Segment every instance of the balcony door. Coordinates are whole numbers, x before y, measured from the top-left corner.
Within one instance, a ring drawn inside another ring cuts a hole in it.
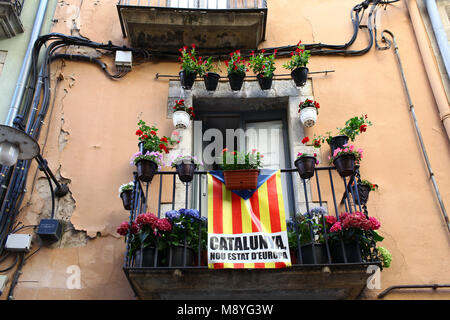
[[[202,136],[209,129],[219,129],[223,136],[223,148],[230,147],[230,142],[226,142],[226,129],[243,129],[247,134],[244,141],[238,136],[231,142],[233,150],[242,150],[245,152],[251,152],[254,148],[264,155],[262,167],[266,169],[276,169],[291,168],[291,163],[287,130],[286,114],[286,110],[273,110],[261,112],[221,113],[199,113],[198,117],[202,122]],[[288,173],[282,173],[282,187],[286,213],[287,216],[293,213],[295,209],[292,175]],[[202,214],[206,217],[207,199],[207,191],[206,176],[202,176],[201,186],[202,194]],[[203,151],[211,141],[205,141],[201,142],[194,138],[194,153],[198,158],[203,159]],[[217,164],[209,164],[204,167],[206,171],[217,169]],[[199,199],[198,193],[194,192],[193,200]],[[194,137],[200,136],[194,132]],[[217,158],[221,155],[213,155]]]

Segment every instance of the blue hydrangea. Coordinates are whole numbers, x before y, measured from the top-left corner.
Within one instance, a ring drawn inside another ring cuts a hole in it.
[[[200,215],[198,210],[194,209],[186,209],[184,213],[185,216],[194,220],[198,220],[200,219]]]
[[[179,211],[173,210],[171,210],[165,213],[166,218],[167,218],[172,221],[175,219],[177,219],[181,216],[180,215]]]

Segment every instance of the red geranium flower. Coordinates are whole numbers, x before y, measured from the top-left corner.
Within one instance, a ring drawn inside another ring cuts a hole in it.
[[[301,142],[304,144],[308,142],[309,142],[309,137],[304,137]]]
[[[164,137],[160,139],[162,141],[168,143],[168,141],[166,137]]]
[[[367,127],[367,125],[366,124],[362,124],[359,129],[361,133],[366,131]]]
[[[136,135],[141,136],[143,134],[142,130],[138,129],[136,132]]]
[[[156,132],[152,130],[152,131],[149,132],[153,135],[156,135]]]

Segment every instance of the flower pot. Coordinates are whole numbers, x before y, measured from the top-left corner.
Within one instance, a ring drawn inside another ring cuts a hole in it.
[[[343,149],[345,144],[347,144],[349,139],[348,136],[344,135],[337,135],[339,136],[332,137],[330,142],[329,143],[331,150],[331,152],[332,156],[335,150],[335,149],[339,148]]]
[[[144,182],[151,182],[152,179],[155,173],[158,169],[158,165],[154,161],[148,160],[142,159],[144,160],[139,160],[136,164],[138,179]]]
[[[310,243],[301,246],[301,250],[302,260],[303,264],[328,264],[328,258],[325,244],[314,244],[314,251],[312,243]],[[315,261],[314,258],[314,252],[315,254]]]
[[[184,89],[189,90],[191,89],[195,81],[196,77],[197,74],[194,72],[188,72],[184,70],[183,70],[179,72],[179,73],[181,85]]]
[[[345,154],[337,157],[333,160],[333,163],[341,177],[345,177],[353,175],[355,172],[355,156],[352,154]]]
[[[236,73],[232,73],[228,75],[230,86],[232,91],[237,91],[241,90],[244,81],[245,75],[245,74]]]
[[[136,250],[135,257],[135,261],[134,266],[137,267],[154,267],[155,248],[153,247],[148,247],[141,250],[141,249]],[[160,254],[158,251],[158,261],[159,259]],[[159,265],[159,260],[158,263]]]
[[[358,193],[360,202],[361,205],[365,205],[367,203],[370,191],[371,191],[371,188],[368,186],[364,184],[359,184],[357,185],[358,189]],[[356,199],[356,196],[355,194],[354,197]],[[356,203],[357,201],[355,200],[355,201]]]
[[[175,111],[173,114],[173,123],[176,129],[185,129],[189,127],[190,123],[190,116],[187,112],[183,111]]]
[[[185,163],[183,162],[181,163],[176,165],[176,169],[179,179],[183,182],[188,182],[192,181],[196,166],[193,162],[189,162]]]
[[[122,200],[124,209],[127,210],[131,210],[131,208],[132,202],[131,204],[132,196],[132,190],[127,190],[120,193],[120,196]]]
[[[347,260],[348,263],[361,262],[361,255],[357,244],[354,240],[353,242],[344,242],[344,248]],[[343,263],[345,262],[343,254],[342,246],[340,241],[337,242],[332,244],[330,248],[330,252],[333,264],[334,263]]]
[[[196,252],[195,257],[194,266],[206,266],[208,263],[207,250],[201,250],[200,255],[200,265],[198,262],[198,255]]]
[[[310,127],[314,126],[317,120],[317,109],[314,107],[309,107],[301,109],[300,114],[300,120],[304,127]]]
[[[196,257],[195,252],[191,247],[187,246],[186,247],[186,264],[184,264],[184,251],[185,247],[182,245],[174,245],[176,246],[172,246],[165,251],[166,253],[165,258],[164,265],[169,266],[193,266],[195,262]],[[171,261],[170,259],[171,256]]]
[[[300,176],[303,179],[308,179],[312,177],[314,175],[316,162],[316,158],[311,156],[305,156],[298,158],[294,163],[295,167],[296,166]]]
[[[216,73],[210,72],[208,72],[203,76],[205,85],[207,91],[215,91],[218,85],[219,79],[220,79],[220,75]]]
[[[151,151],[147,149],[145,149],[144,144],[144,142],[142,141],[138,143],[139,150],[142,154],[146,154],[146,153]]]
[[[309,69],[305,67],[300,67],[295,69],[291,72],[291,76],[295,83],[297,87],[302,86],[306,83]]]
[[[272,75],[269,77],[264,77],[263,74],[258,74],[257,77],[259,85],[262,91],[263,90],[268,90],[270,89],[272,85],[273,75]]]
[[[223,171],[226,187],[229,190],[247,190],[249,189],[253,190],[257,188],[257,186],[259,171],[258,169],[252,169],[248,170],[227,170]]]

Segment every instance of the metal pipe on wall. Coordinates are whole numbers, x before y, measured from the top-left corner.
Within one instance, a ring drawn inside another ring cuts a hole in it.
[[[418,45],[429,81],[439,112],[440,118],[445,128],[449,141],[450,139],[450,107],[435,63],[434,58],[429,46],[429,39],[426,33],[417,5],[416,0],[407,0],[406,2],[412,24]]]
[[[40,0],[33,27],[28,45],[23,62],[20,72],[7,116],[4,123],[5,125],[12,126],[15,118],[20,108],[26,88],[26,84],[30,73],[32,52],[35,41],[39,37],[42,27],[48,3],[48,0]]]

